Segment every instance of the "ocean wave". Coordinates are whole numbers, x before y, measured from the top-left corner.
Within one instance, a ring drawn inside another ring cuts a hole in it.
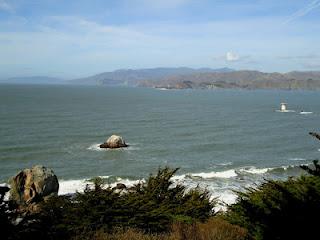
[[[230,189],[226,190],[221,190],[213,191],[215,192],[211,195],[210,200],[218,199],[217,203],[214,208],[215,211],[225,211],[227,210],[227,206],[225,205],[230,205],[235,203],[237,198],[237,194],[233,191]]]
[[[248,167],[244,167],[246,168],[241,168],[240,167],[239,172],[244,173],[254,174],[259,175],[264,174],[270,171],[271,170],[275,169],[273,168],[264,168]]]
[[[220,171],[193,173],[189,173],[178,175],[174,175],[172,178],[175,184],[181,183],[189,189],[198,186],[207,188],[212,195],[213,198],[217,198],[220,202],[218,207],[223,209],[224,204],[233,204],[236,200],[236,195],[233,190],[239,190],[247,184],[252,183],[251,178],[255,182],[259,182],[270,176],[282,176],[282,177],[299,174],[300,169],[300,165],[286,165],[288,166],[268,167],[261,167],[261,168],[250,166],[235,168]],[[85,187],[93,188],[93,180],[88,178],[87,179],[59,180],[59,195],[63,195],[72,194],[78,192],[82,192],[87,188]],[[104,186],[109,187],[114,187],[119,183],[125,184],[128,188],[142,182],[146,182],[145,178],[138,179],[134,179],[134,177],[108,176],[99,176],[107,181],[109,183]],[[246,179],[250,181],[238,181],[240,179]],[[214,181],[210,181],[210,179],[214,179]]]
[[[290,161],[305,161],[308,159],[302,158],[289,158]]]
[[[60,180],[59,183],[59,190],[58,195],[62,195],[71,194],[78,192],[83,192],[88,185],[89,188],[93,188],[93,183],[92,179],[83,179],[79,180]],[[133,180],[131,180],[126,178],[124,179],[120,177],[115,177],[115,181],[109,184],[106,184],[105,187],[114,187],[119,183],[125,184],[127,187],[131,187],[141,182],[145,182],[145,179]],[[113,176],[100,176],[100,177],[105,179],[109,179]]]
[[[87,185],[93,184],[87,179],[83,179],[81,180],[63,180],[59,181],[59,190],[58,195],[63,195],[70,194],[78,192],[83,192]]]
[[[182,182],[188,185],[189,184],[195,181],[197,182],[202,179],[206,180],[215,179],[231,179],[246,176],[250,177],[250,175],[261,175],[263,176],[267,174],[285,174],[295,173],[300,170],[300,165],[287,165],[289,166],[269,167],[263,168],[259,168],[252,166],[238,168],[225,170],[221,171],[203,172],[197,173],[190,173],[178,175],[174,175],[171,179],[175,182]],[[60,180],[59,183],[60,186],[59,191],[59,195],[69,194],[77,192],[83,192],[87,185],[90,187],[94,185],[92,179],[81,179],[79,180]],[[138,179],[124,178],[116,176],[98,176],[104,179],[108,179],[109,184],[105,185],[113,187],[120,183],[124,183],[128,188],[140,182],[145,182],[145,179]]]
[[[259,168],[252,166],[242,167],[231,169],[220,171],[206,172],[194,173],[190,173],[176,177],[177,179],[182,180],[183,178],[200,179],[207,179],[222,178],[227,179],[231,178],[242,177],[249,174],[250,175],[262,175],[280,173],[284,173],[289,171],[293,171],[300,170],[300,165],[286,165],[288,166],[268,167],[263,168]],[[306,160],[304,159],[298,159],[301,160]]]
[[[190,174],[188,175],[192,178],[193,177],[199,177],[204,179],[219,178],[230,178],[238,176],[234,169],[229,169],[231,170],[227,170],[218,172],[211,172],[205,173],[205,172]]]
[[[225,162],[223,163],[219,163],[215,165],[222,166],[229,166],[233,165],[233,162]]]

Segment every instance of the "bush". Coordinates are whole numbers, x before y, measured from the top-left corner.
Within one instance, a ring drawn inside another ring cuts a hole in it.
[[[135,185],[132,189],[121,191],[109,187],[104,189],[103,183],[100,178],[94,180],[94,189],[86,188],[84,193],[78,193],[73,197],[60,196],[52,198],[46,202],[43,203],[41,212],[32,216],[28,219],[28,234],[32,233],[43,238],[62,239],[67,239],[76,235],[85,238],[91,238],[98,230],[111,233],[116,229],[136,228],[145,233],[161,233],[169,230],[172,223],[177,221],[189,223],[197,221],[204,221],[213,215],[214,202],[210,201],[210,197],[208,191],[197,188],[187,191],[185,187],[181,185],[174,185],[171,179],[178,169],[174,169],[164,168],[159,170],[156,175],[151,175],[146,182]],[[33,222],[29,220],[33,218]]]
[[[258,240],[263,239],[273,240],[274,239],[313,239],[317,231],[318,223],[320,219],[320,177],[311,175],[313,176],[302,176],[296,179],[290,178],[286,181],[267,181],[256,188],[249,188],[246,192],[238,193],[238,199],[236,204],[230,206],[227,215],[227,219],[232,223],[237,224],[248,229],[249,233],[253,238]]]

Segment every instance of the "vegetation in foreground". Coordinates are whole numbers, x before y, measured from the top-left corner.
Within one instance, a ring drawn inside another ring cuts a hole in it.
[[[100,178],[95,180],[95,187],[91,189],[87,188],[84,193],[77,193],[74,197],[60,196],[43,203],[40,212],[26,215],[21,222],[13,224],[12,220],[16,219],[14,207],[11,202],[4,201],[1,197],[0,220],[4,230],[1,235],[8,239],[105,239],[109,240],[134,239],[158,240],[167,239],[171,240],[182,239],[201,240],[214,239],[229,240],[233,239],[238,240],[254,239],[258,240],[293,239],[319,239],[317,228],[320,214],[320,166],[316,160],[313,167],[301,167],[310,175],[304,175],[297,178],[290,178],[286,181],[267,181],[256,188],[250,188],[243,192],[239,192],[237,202],[229,207],[226,213],[217,214],[212,211],[215,201],[210,201],[210,197],[207,191],[198,188],[187,191],[183,185],[173,185],[171,178],[177,170],[166,168],[158,171],[158,175],[151,175],[146,183],[141,183],[125,192],[109,188],[104,189]]]
[[[320,217],[320,166],[317,161],[314,161],[314,167],[302,166],[302,168],[312,175],[302,176],[295,178],[290,178],[286,181],[267,181],[256,188],[250,188],[245,192],[239,192],[237,203],[230,206],[226,214],[226,218],[229,222],[243,227],[247,229],[251,237],[258,240],[265,239],[318,239],[320,236],[317,232],[317,229]],[[318,238],[313,238],[318,235]]]

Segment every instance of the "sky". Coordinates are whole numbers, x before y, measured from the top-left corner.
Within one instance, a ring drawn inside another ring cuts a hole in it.
[[[82,77],[118,69],[131,69],[161,67],[178,67],[182,66],[197,68],[206,67],[215,68],[230,67],[228,68],[257,70],[266,72],[313,71],[320,70],[320,0],[121,0],[0,0],[0,78],[28,76],[50,76],[68,79]]]

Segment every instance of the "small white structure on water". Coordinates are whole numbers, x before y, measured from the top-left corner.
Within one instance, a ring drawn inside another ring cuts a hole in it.
[[[287,103],[281,103],[280,107],[280,111],[284,112],[287,111]]]
[[[280,110],[275,110],[278,112],[296,112],[293,110],[288,110],[287,107],[287,103],[281,103],[280,106]]]

